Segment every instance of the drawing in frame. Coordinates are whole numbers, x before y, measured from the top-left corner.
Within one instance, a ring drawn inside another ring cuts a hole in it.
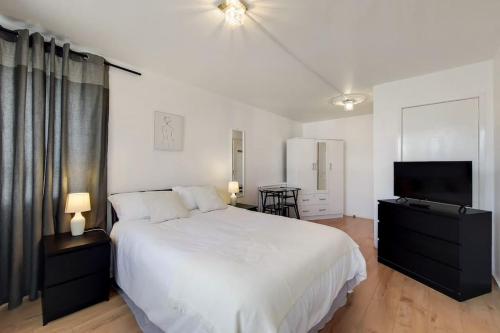
[[[154,120],[154,150],[173,151],[182,151],[184,143],[184,116],[157,111],[155,111]]]

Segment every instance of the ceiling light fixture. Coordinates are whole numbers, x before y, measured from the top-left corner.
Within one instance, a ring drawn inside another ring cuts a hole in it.
[[[356,105],[362,103],[366,100],[366,95],[362,94],[344,94],[339,96],[338,96],[331,99],[331,104],[338,106],[343,106],[345,111],[349,112],[354,110],[354,105]]]
[[[344,103],[344,107],[345,111],[353,111],[354,107],[354,101],[350,99],[345,99],[343,103]]]
[[[242,25],[244,20],[245,14],[247,10],[246,4],[241,1],[237,0],[224,0],[218,7],[225,15],[225,20],[229,25],[238,26]]]

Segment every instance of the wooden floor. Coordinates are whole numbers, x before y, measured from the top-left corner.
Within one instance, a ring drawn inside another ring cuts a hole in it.
[[[396,332],[461,332],[465,333],[500,332],[500,289],[495,284],[493,293],[460,303],[377,262],[377,252],[373,245],[373,221],[362,219],[345,218],[340,220],[321,221],[320,223],[336,227],[345,231],[359,244],[367,263],[368,277],[350,296],[346,306],[338,310],[333,319],[320,333],[376,332],[381,333]]]
[[[398,332],[461,332],[465,333],[500,332],[500,291],[495,285],[493,293],[462,303],[457,302],[377,262],[376,250],[373,246],[372,220],[347,218],[320,221],[320,223],[344,230],[359,244],[367,262],[368,278],[349,296],[348,304],[337,312],[332,320],[321,333],[377,332],[381,333]],[[119,295],[114,292],[109,302],[104,302],[42,326],[40,301],[30,302],[26,301],[23,305],[12,311],[7,311],[5,307],[0,307],[0,332],[136,332],[140,331],[129,309]]]

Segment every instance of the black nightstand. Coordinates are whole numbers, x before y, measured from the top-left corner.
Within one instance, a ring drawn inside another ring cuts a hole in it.
[[[86,231],[83,235],[74,237],[69,233],[42,237],[42,253],[43,257],[42,268],[42,299],[43,321],[44,325],[51,321],[96,303],[109,299],[110,283],[110,239],[104,231],[98,230]]]
[[[258,207],[256,205],[252,205],[240,203],[236,203],[235,207],[252,211],[257,211]]]

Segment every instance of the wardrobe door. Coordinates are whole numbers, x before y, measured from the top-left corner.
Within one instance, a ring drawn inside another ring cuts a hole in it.
[[[293,186],[297,186],[301,188],[300,194],[306,194],[315,193],[317,185],[317,169],[316,146],[315,140],[307,139],[292,139],[287,141],[287,183]]]
[[[328,142],[328,188],[329,196],[330,214],[342,214],[344,206],[344,142],[342,141],[332,140]]]

